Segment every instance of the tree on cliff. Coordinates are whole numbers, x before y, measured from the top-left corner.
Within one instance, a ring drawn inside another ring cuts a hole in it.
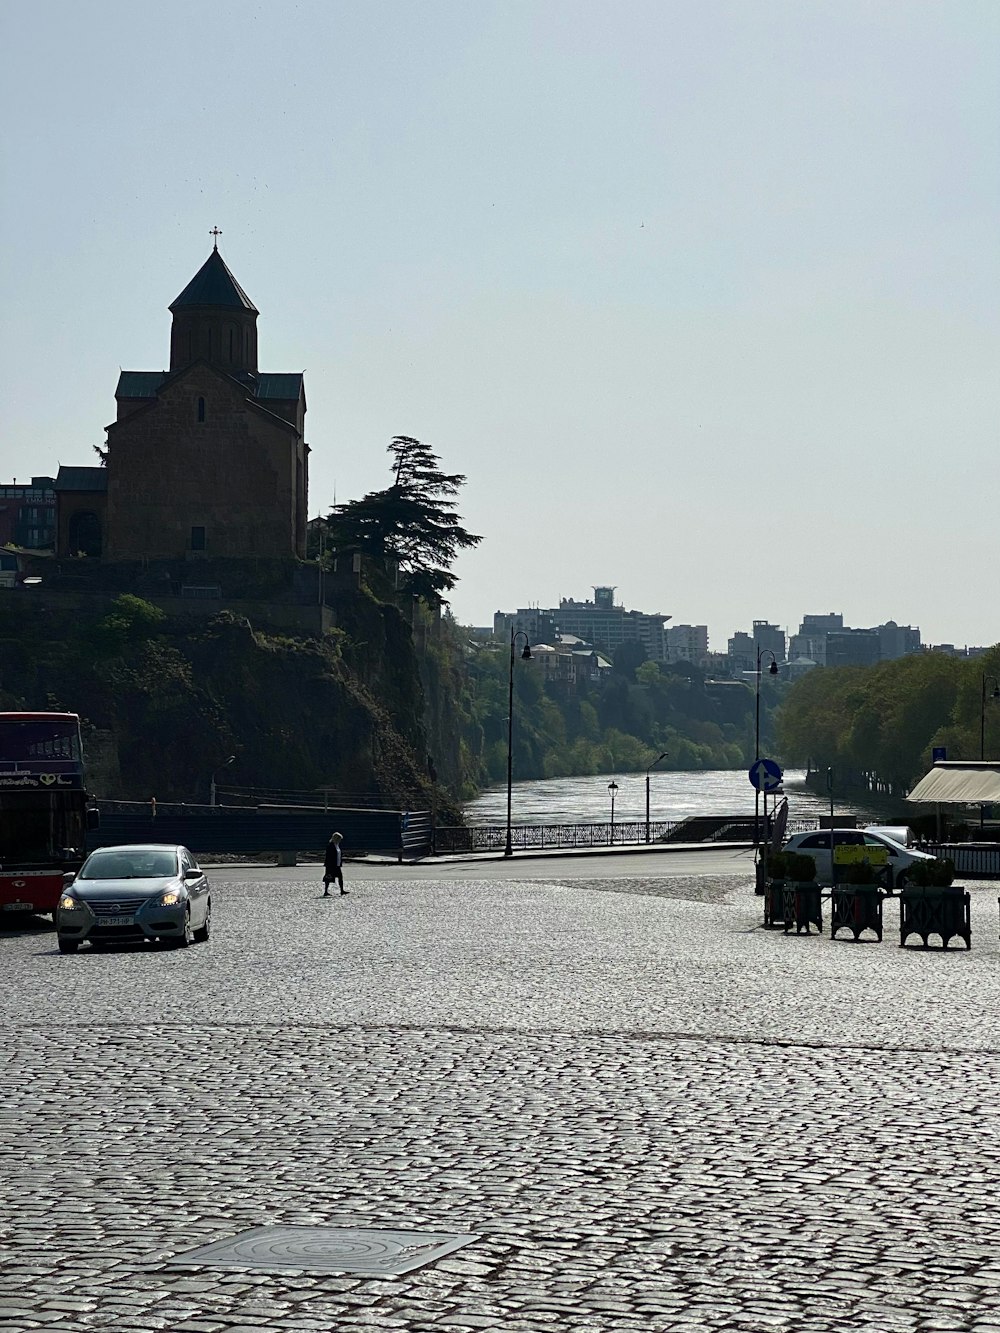
[[[331,542],[337,548],[358,550],[379,560],[394,562],[399,568],[403,584],[412,595],[432,605],[440,604],[457,580],[449,569],[460,551],[475,546],[483,539],[463,527],[453,501],[466,477],[460,474],[445,474],[440,468],[438,456],[427,446],[412,437],[395,437],[387,448],[392,457],[393,482],[386,489],[368,493],[359,500],[334,507],[326,521]]]

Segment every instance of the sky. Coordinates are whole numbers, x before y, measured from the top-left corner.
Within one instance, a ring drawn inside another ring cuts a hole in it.
[[[614,584],[624,605],[709,627],[712,649],[759,618],[796,630],[803,614],[840,611],[852,627],[894,620],[921,627],[925,643],[990,644],[1000,640],[997,538],[1000,400],[1000,7],[995,0],[367,0],[277,3],[9,0],[0,10],[0,227],[0,473],[22,480],[67,464],[93,464],[113,414],[118,369],[163,369],[169,360],[169,305],[205,260],[217,225],[222,256],[257,307],[261,370],[306,372],[311,514],[389,483],[387,444],[398,433],[420,438],[466,480],[458,508],[482,544],[459,558],[452,608],[462,624],[489,625],[496,610],[591,597],[594,584]]]

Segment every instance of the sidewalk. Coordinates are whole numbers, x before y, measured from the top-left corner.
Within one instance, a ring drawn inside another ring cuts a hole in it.
[[[752,842],[719,842],[617,844],[613,846],[536,848],[513,851],[509,858],[501,851],[431,854],[405,859],[400,863],[395,856],[370,853],[362,857],[346,858],[373,864],[475,864],[513,860],[551,859],[630,855],[660,855],[675,852],[705,852],[725,850],[752,850]]]
[[[510,861],[566,859],[631,855],[660,855],[680,853],[752,850],[753,844],[749,842],[720,842],[686,843],[617,844],[613,846],[548,848],[516,850],[508,857],[501,851],[452,853],[405,857],[401,860],[392,853],[368,853],[355,856],[345,855],[345,863],[391,866],[395,867],[467,864],[471,865]],[[236,861],[217,860],[201,857],[205,864],[223,868],[267,869],[278,868],[277,862],[260,860]],[[310,867],[323,865],[322,858],[313,855],[299,854],[296,866]]]

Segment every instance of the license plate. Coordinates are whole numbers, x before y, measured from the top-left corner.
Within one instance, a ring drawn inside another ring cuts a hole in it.
[[[26,902],[11,902],[3,904],[3,910],[8,911],[31,911],[34,904]]]
[[[130,915],[123,915],[121,916],[112,916],[103,918],[99,918],[99,924],[103,926],[118,927],[134,925],[134,916]]]

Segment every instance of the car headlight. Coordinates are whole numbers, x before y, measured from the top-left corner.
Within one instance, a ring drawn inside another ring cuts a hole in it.
[[[72,895],[68,894],[63,894],[59,900],[58,906],[60,910],[67,911],[71,911],[79,909],[82,905],[80,901]]]
[[[182,893],[178,890],[167,890],[160,895],[156,902],[156,906],[174,906],[178,904],[182,901]]]

